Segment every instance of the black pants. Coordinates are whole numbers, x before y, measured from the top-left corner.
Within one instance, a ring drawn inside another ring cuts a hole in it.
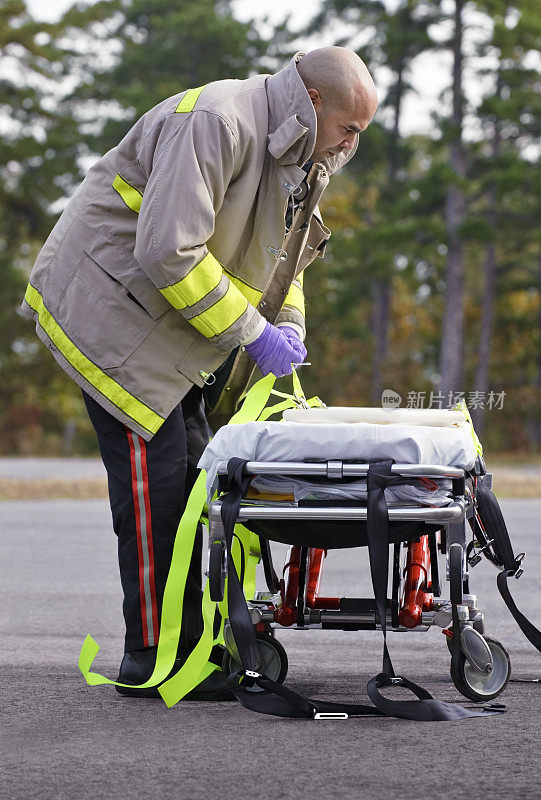
[[[201,454],[209,439],[209,429],[205,417],[201,389],[195,385],[173,411],[149,443],[113,417],[87,394],[83,392],[84,402],[97,435],[100,453],[108,475],[109,496],[114,530],[118,538],[118,553],[121,581],[124,595],[123,608],[126,628],[125,651],[157,646],[164,589],[171,561],[173,545],[179,521],[198,473],[196,466]],[[180,645],[190,648],[202,632],[201,605],[201,563],[202,533],[199,529],[191,562],[185,591],[183,621]]]

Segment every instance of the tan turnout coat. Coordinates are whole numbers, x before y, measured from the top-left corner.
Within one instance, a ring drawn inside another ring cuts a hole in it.
[[[299,207],[290,233],[285,235],[285,206],[305,176],[302,167],[312,154],[316,133],[316,115],[295,65],[303,54],[298,54],[277,75],[258,75],[242,81],[224,80],[168,98],[143,116],[119,143],[91,168],[43,246],[32,272],[23,305],[24,312],[35,319],[38,334],[67,373],[112,414],[148,441],[193,384],[202,385],[244,339],[261,324],[261,316],[272,322],[294,322],[303,328],[302,271],[317,255],[321,256],[330,233],[320,219],[317,205],[331,174],[351,157],[352,152],[313,165],[308,176],[309,194]],[[253,364],[241,350],[218,405],[226,413],[231,413],[253,370]]]

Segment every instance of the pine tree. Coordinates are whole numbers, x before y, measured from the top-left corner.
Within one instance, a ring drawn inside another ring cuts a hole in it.
[[[485,222],[486,239],[483,266],[480,331],[474,385],[477,390],[488,396],[490,376],[496,373],[502,381],[500,366],[504,352],[493,351],[498,341],[496,327],[501,328],[498,312],[499,298],[515,291],[536,291],[538,307],[540,286],[538,271],[540,244],[537,224],[539,187],[533,162],[537,160],[536,145],[539,136],[540,102],[536,87],[538,75],[536,70],[527,66],[525,56],[538,48],[540,40],[541,18],[536,5],[528,0],[520,0],[511,7],[500,0],[489,0],[484,5],[493,22],[492,35],[480,48],[480,54],[492,58],[494,66],[483,74],[492,78],[493,90],[487,93],[478,111],[485,139],[478,149],[474,163],[474,176],[480,185],[481,200],[479,212]],[[540,361],[541,335],[533,308],[528,323],[537,334],[524,339],[524,369],[515,377],[512,373],[505,376],[505,386],[514,388],[508,406],[514,418],[529,424],[533,448],[541,444],[541,432],[538,422],[541,410],[539,394],[541,370],[535,366]],[[474,414],[475,427],[482,434],[486,419],[486,408],[479,408]]]
[[[75,115],[83,102],[96,106],[96,123],[84,138],[88,148],[95,153],[101,154],[117,144],[134,122],[152,107],[168,97],[186,89],[203,85],[210,81],[231,78],[243,79],[257,71],[266,43],[259,37],[253,24],[238,21],[232,14],[230,0],[183,0],[182,4],[170,0],[126,0],[119,5],[119,11],[108,20],[108,37],[110,57],[88,71],[86,54],[73,53],[70,66],[84,76],[68,102]]]
[[[390,371],[389,354],[393,278],[411,259],[411,238],[409,191],[411,150],[401,131],[404,102],[412,88],[409,82],[412,65],[417,57],[433,46],[427,30],[438,18],[438,12],[431,3],[414,0],[404,0],[392,6],[378,0],[325,0],[320,13],[310,24],[309,33],[339,20],[344,31],[336,43],[356,50],[376,76],[376,85],[381,72],[391,73],[390,86],[382,98],[376,120],[362,136],[359,151],[347,170],[354,175],[362,196],[370,185],[370,197],[378,197],[368,212],[361,200],[358,210],[364,222],[356,237],[358,244],[358,261],[354,268],[370,275],[367,289],[371,302],[369,309],[371,348],[370,402],[379,404],[385,373]],[[360,47],[355,44],[364,39],[363,30],[371,30],[370,39]],[[351,276],[351,284],[344,275],[349,291],[358,278]]]
[[[61,199],[77,168],[75,163],[74,128],[67,126],[60,137],[55,99],[55,88],[62,74],[62,53],[53,41],[58,31],[57,26],[39,24],[32,19],[22,0],[4,0],[0,5],[0,59],[3,75],[0,85],[0,102],[3,132],[0,159],[0,269],[2,288],[0,295],[0,447],[3,452],[15,452],[30,448],[38,452],[46,443],[36,441],[45,416],[53,417],[53,425],[61,424],[52,408],[48,409],[48,387],[55,378],[50,356],[38,345],[29,323],[18,312],[26,284],[26,277],[38,248],[47,235],[55,217],[51,206]]]

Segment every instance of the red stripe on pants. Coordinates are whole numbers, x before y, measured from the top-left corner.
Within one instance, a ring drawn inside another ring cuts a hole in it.
[[[146,524],[146,533],[149,563],[148,566],[148,572],[150,587],[152,610],[152,617],[154,636],[154,645],[158,645],[159,630],[155,583],[155,576],[151,514],[148,477],[146,454],[146,443],[140,436],[139,440],[141,451],[141,459],[144,493],[144,497]]]
[[[136,527],[136,534],[139,568],[139,586],[142,630],[144,647],[157,644],[157,612],[154,581],[154,566],[150,517],[150,506],[148,480],[146,465],[146,451],[143,440],[129,429],[127,433],[129,443],[133,497]],[[145,559],[145,550],[148,555]],[[148,545],[150,539],[150,550]]]

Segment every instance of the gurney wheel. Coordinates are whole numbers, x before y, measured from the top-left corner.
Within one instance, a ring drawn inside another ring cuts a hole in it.
[[[457,605],[462,605],[462,600],[464,574],[463,557],[464,553],[461,544],[455,543],[449,547],[449,568],[450,598],[451,602]]]
[[[287,674],[288,668],[288,661],[286,651],[277,639],[264,633],[256,633],[257,647],[257,658],[256,669],[264,675],[277,683],[283,683]],[[225,651],[222,663],[222,670],[227,675],[242,669],[242,666],[232,657],[228,650]],[[262,691],[259,687],[255,686],[246,691]]]
[[[473,668],[466,659],[461,651],[457,671],[455,671],[451,662],[451,675],[454,685],[463,696],[475,701],[486,701],[497,697],[505,688],[509,680],[511,669],[509,656],[506,650],[500,642],[490,637],[484,637],[492,655],[493,661],[493,671],[489,674],[484,674]]]
[[[215,541],[211,543],[209,555],[209,589],[211,602],[221,602],[224,596],[226,573],[226,551],[225,544],[221,541]]]

